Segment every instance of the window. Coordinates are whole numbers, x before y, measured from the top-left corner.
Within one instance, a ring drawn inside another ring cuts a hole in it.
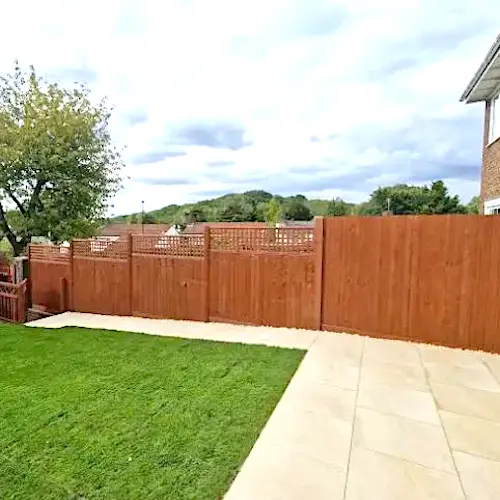
[[[490,124],[490,137],[489,141],[490,143],[494,141],[500,137],[500,93],[492,101],[491,105]]]
[[[485,201],[484,206],[484,211],[485,215],[499,215],[500,213],[500,198],[496,198],[496,199]]]

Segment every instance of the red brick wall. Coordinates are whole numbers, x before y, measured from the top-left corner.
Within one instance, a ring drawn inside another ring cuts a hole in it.
[[[481,199],[482,203],[489,200],[500,197],[500,138],[488,145],[489,139],[489,131],[491,104],[487,101],[485,111],[484,136],[484,145],[482,166],[481,187]]]

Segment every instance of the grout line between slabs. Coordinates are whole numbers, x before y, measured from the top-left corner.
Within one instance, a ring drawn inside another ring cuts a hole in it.
[[[364,361],[364,355],[366,342],[366,338],[363,339],[362,349],[358,374],[358,379],[356,388],[356,392],[354,404],[354,411],[352,423],[351,438],[347,464],[346,471],[345,479],[344,490],[342,498],[345,500],[347,495],[347,491],[350,471],[351,460],[352,456],[352,452],[354,445],[354,436],[355,426],[360,384],[361,378],[361,373],[363,369]]]
[[[450,442],[439,410],[438,405],[430,384],[429,381],[428,373],[423,361],[421,351],[419,348],[418,352],[421,364],[424,371],[424,375],[434,402],[439,419],[448,448],[450,455],[460,486],[463,496],[464,500],[468,498],[466,494],[462,479],[457,467]]]

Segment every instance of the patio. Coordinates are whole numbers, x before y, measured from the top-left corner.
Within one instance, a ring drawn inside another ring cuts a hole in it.
[[[500,356],[484,353],[350,335],[296,330],[110,316],[74,313],[66,313],[34,322],[31,326],[55,327],[73,326],[143,332],[151,334],[301,348],[309,350],[297,372],[225,497],[229,500],[272,499],[334,499],[361,500],[379,498],[386,500],[435,498],[481,500],[500,498]]]

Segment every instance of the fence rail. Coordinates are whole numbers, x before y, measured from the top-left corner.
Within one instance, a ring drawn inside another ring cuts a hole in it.
[[[32,300],[55,312],[70,309],[83,312],[226,322],[354,332],[384,338],[394,338],[500,352],[500,218],[483,216],[364,217],[316,218],[315,228],[245,229],[206,228],[203,236],[171,236],[136,235],[115,241],[77,240],[66,253],[36,245],[30,248]]]

